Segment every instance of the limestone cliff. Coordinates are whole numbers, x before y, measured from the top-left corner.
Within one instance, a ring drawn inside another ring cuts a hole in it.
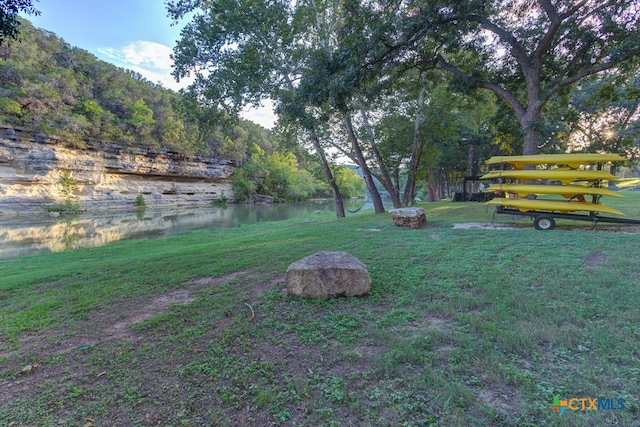
[[[63,187],[60,183],[63,174],[70,176],[77,185],[73,196],[83,209],[117,208],[132,207],[138,194],[142,194],[147,206],[206,204],[223,197],[233,201],[233,195],[229,179],[236,167],[233,161],[196,156],[188,159],[178,153],[147,149],[133,149],[116,145],[88,144],[86,149],[69,148],[58,138],[35,136],[18,129],[0,128],[0,213],[15,212],[44,211],[47,206],[64,201]]]

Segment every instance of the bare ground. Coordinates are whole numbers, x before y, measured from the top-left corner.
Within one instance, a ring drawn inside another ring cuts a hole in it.
[[[35,401],[43,389],[60,388],[46,403],[48,412],[53,412],[62,420],[70,417],[77,421],[78,401],[73,408],[62,396],[74,390],[83,393],[81,406],[88,408],[94,403],[105,399],[103,390],[125,389],[139,383],[136,393],[148,396],[158,404],[119,401],[109,403],[106,411],[96,417],[89,408],[80,425],[90,427],[95,425],[126,426],[134,419],[146,425],[167,425],[176,422],[185,411],[200,415],[203,424],[222,415],[214,413],[224,407],[224,419],[232,425],[275,425],[272,414],[255,406],[255,402],[239,400],[229,407],[229,402],[215,402],[213,396],[234,387],[232,379],[207,383],[207,376],[185,377],[175,374],[190,363],[207,357],[207,344],[229,333],[232,319],[239,317],[249,322],[260,322],[265,314],[260,312],[258,298],[276,286],[284,293],[284,274],[258,279],[250,272],[241,271],[218,277],[201,277],[182,284],[179,288],[151,297],[127,300],[115,307],[104,307],[93,311],[89,318],[71,327],[47,330],[43,333],[23,335],[19,339],[19,349],[0,355],[14,365],[15,376],[0,378],[0,402],[10,402],[26,398]],[[321,378],[344,378],[355,372],[371,372],[383,348],[371,341],[354,343],[343,349],[340,343],[315,346],[302,343],[294,333],[281,334],[281,343],[263,339],[252,340],[250,346],[232,341],[226,349],[227,357],[278,366],[274,388],[285,390],[292,385],[286,381],[293,381],[298,393],[310,393],[308,397],[289,409],[291,420],[305,420],[305,415],[317,409],[313,407],[315,394],[320,392],[307,384]],[[93,348],[103,347],[99,353],[106,359],[117,359],[141,345],[158,346],[160,332],[154,331],[152,336],[135,326],[144,321],[161,315],[172,306],[190,304],[197,299],[195,293],[200,290],[217,287],[231,281],[247,303],[237,305],[235,311],[210,327],[192,353],[178,358],[165,357],[132,363],[136,368],[114,366],[110,360],[92,361],[92,367],[86,366]],[[425,329],[432,329],[447,335],[452,327],[448,320],[426,315],[421,321],[405,325],[397,334],[414,335]],[[361,425],[362,420],[347,411],[341,415],[346,425]],[[481,390],[481,398],[492,403],[500,399],[492,390]],[[450,347],[444,343],[437,352],[446,358]],[[378,408],[380,415],[393,419],[394,414],[385,414],[386,408]],[[287,316],[285,311],[269,316]],[[372,311],[381,309],[372,304]],[[128,377],[139,377],[137,382],[132,380]],[[126,373],[117,375],[118,370]]]

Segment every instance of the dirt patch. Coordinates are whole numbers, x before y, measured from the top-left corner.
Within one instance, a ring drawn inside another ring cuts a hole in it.
[[[483,389],[478,392],[478,399],[488,406],[493,408],[498,409],[505,413],[513,411],[512,404],[511,406],[510,402],[514,401],[505,394],[500,395],[494,390]]]
[[[526,228],[511,225],[507,224],[493,223],[469,222],[465,223],[459,223],[453,224],[453,229],[478,229],[501,230],[513,230],[517,229],[522,230]],[[528,227],[526,229],[530,229]]]
[[[126,330],[129,326],[137,324],[143,321],[156,316],[167,310],[171,305],[185,305],[195,300],[190,289],[181,289],[159,296],[144,304],[140,304],[132,310],[125,313],[122,319],[113,324],[111,319],[107,318],[103,319],[91,319],[106,325],[104,337],[108,337],[108,339],[132,339],[131,334]]]
[[[105,336],[110,340],[115,339],[136,339],[135,335],[129,329],[129,327],[159,315],[166,311],[170,307],[174,305],[185,305],[195,301],[194,291],[208,287],[216,287],[222,284],[248,275],[247,272],[240,271],[225,275],[213,277],[202,277],[186,282],[182,288],[175,290],[153,298],[138,300],[125,311],[121,311],[115,315],[119,317],[115,320],[113,314],[102,317],[94,316],[90,322],[104,325]],[[260,294],[264,292],[268,286],[265,286],[256,292]]]
[[[426,318],[426,319],[430,328],[435,329],[443,333],[448,333],[451,329],[451,325],[448,321],[443,319],[430,316]]]
[[[139,333],[130,327],[166,312],[171,306],[188,304],[196,300],[195,291],[210,287],[216,287],[230,281],[241,280],[239,287],[242,293],[247,295],[250,301],[257,298],[272,287],[284,281],[284,274],[279,274],[266,280],[252,276],[249,272],[242,271],[215,277],[199,277],[184,283],[181,287],[153,297],[126,300],[113,307],[105,307],[94,310],[87,319],[80,321],[75,325],[69,325],[35,334],[24,334],[19,337],[19,349],[7,352],[0,352],[0,358],[13,358],[15,376],[10,380],[0,379],[0,401],[8,401],[12,396],[27,394],[43,379],[85,377],[84,369],[76,367],[74,372],[67,372],[69,364],[40,366],[40,361],[55,355],[70,361],[83,358],[85,352],[104,343],[113,341],[134,342],[141,338]],[[37,367],[25,374],[21,372],[22,367],[32,365]],[[219,324],[211,329],[217,334],[224,328]],[[251,308],[243,306],[249,318]]]
[[[598,231],[615,232],[625,234],[640,234],[640,226],[632,225],[603,225],[600,222],[593,230]]]
[[[20,349],[10,352],[0,353],[0,357],[8,357],[17,353],[37,353],[41,358],[56,353],[67,353],[80,348],[87,348],[103,342],[115,340],[134,340],[138,338],[135,333],[129,327],[161,314],[174,305],[183,305],[192,303],[195,299],[193,292],[206,287],[215,287],[227,282],[245,276],[249,276],[247,272],[242,271],[214,277],[200,277],[187,282],[179,289],[173,290],[158,296],[120,302],[117,307],[100,308],[92,312],[88,319],[81,321],[76,329],[67,327],[63,330],[51,330],[41,334],[25,334],[19,337]],[[250,288],[252,296],[258,296],[272,286],[275,281],[280,280],[280,275],[265,283],[256,282],[259,286]]]
[[[588,267],[601,267],[606,265],[606,261],[607,259],[606,255],[600,252],[596,252],[591,254],[586,258],[585,265]]]

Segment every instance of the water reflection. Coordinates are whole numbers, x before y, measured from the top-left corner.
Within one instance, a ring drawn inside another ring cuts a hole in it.
[[[270,206],[254,206],[232,205],[215,207],[173,208],[154,209],[150,208],[117,212],[109,211],[82,214],[77,216],[53,218],[45,215],[15,216],[0,216],[0,260],[12,259],[34,254],[65,251],[79,248],[99,246],[123,239],[142,239],[155,238],[210,227],[228,228],[269,221],[308,217],[318,213],[334,211],[335,207],[331,201],[317,201],[304,204],[286,204]],[[363,205],[363,201],[353,200],[346,203],[348,209],[356,210]],[[361,212],[371,208],[366,204]]]

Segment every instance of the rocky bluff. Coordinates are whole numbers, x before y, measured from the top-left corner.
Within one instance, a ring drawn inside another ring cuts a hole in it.
[[[177,153],[145,148],[132,148],[112,144],[88,143],[85,149],[70,148],[60,138],[39,136],[15,128],[0,128],[0,213],[38,211],[43,211],[47,206],[65,201],[64,187],[61,183],[62,177],[70,177],[74,184],[73,198],[84,209],[133,207],[137,196],[142,193],[147,206],[169,206],[193,204],[206,204],[222,198],[233,200],[233,194],[229,180],[235,169],[235,163],[229,160],[209,158],[204,156],[185,157]]]

